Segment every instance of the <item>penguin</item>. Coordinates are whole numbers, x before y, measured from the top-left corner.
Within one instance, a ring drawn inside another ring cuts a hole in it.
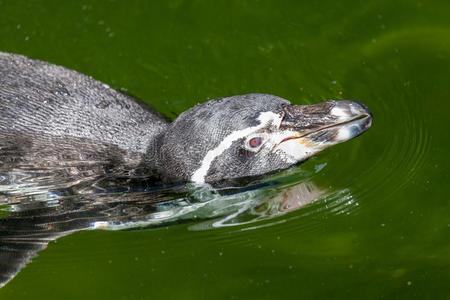
[[[117,91],[90,77],[60,66],[10,53],[0,53],[0,205],[15,206],[8,215],[0,218],[0,287],[6,284],[51,241],[76,231],[94,228],[99,224],[145,220],[164,197],[160,189],[145,193],[96,194],[83,193],[78,196],[53,196],[69,189],[81,193],[86,187],[97,186],[101,178],[144,179],[165,184],[192,182],[198,186],[209,185],[262,176],[297,165],[330,146],[347,141],[365,132],[372,125],[372,116],[367,107],[357,101],[331,100],[309,105],[297,105],[275,95],[253,93],[211,100],[192,107],[171,121],[134,97]],[[46,195],[46,199],[40,200],[38,195]]]
[[[354,101],[327,101],[311,105],[295,105],[284,99],[273,95],[253,93],[212,100],[198,105],[184,112],[172,122],[137,99],[114,90],[107,85],[75,71],[41,61],[14,54],[0,53],[0,171],[18,170],[24,172],[41,170],[58,175],[52,177],[53,186],[62,181],[66,186],[107,174],[111,176],[151,176],[164,182],[189,181],[200,184],[264,175],[296,165],[328,147],[349,140],[370,128],[372,117],[366,106]]]

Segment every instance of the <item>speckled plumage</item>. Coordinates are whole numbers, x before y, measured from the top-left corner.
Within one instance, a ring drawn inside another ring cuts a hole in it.
[[[0,169],[23,168],[28,166],[49,168],[53,166],[70,165],[80,169],[87,166],[97,167],[99,172],[106,166],[112,167],[133,168],[138,165],[150,142],[169,125],[163,117],[136,101],[131,97],[115,91],[106,85],[80,73],[62,67],[31,59],[15,54],[0,53]]]

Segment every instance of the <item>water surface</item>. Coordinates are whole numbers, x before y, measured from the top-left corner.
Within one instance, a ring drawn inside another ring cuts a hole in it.
[[[209,221],[192,218],[144,229],[117,231],[94,230],[75,233],[54,242],[0,292],[0,299],[263,299],[285,298],[326,299],[334,298],[379,299],[449,299],[450,263],[449,139],[450,5],[447,1],[301,1],[87,1],[0,1],[0,50],[23,54],[75,69],[136,96],[172,118],[199,102],[218,97],[253,92],[271,93],[298,103],[312,103],[327,99],[359,99],[370,108],[374,116],[373,126],[366,134],[352,141],[333,147],[299,167],[276,176],[276,189],[269,186],[246,192],[250,200],[259,201],[278,195],[296,183],[310,182],[321,191],[318,201],[301,209],[258,220],[258,211],[222,222],[218,218]],[[259,212],[270,211],[264,206]]]

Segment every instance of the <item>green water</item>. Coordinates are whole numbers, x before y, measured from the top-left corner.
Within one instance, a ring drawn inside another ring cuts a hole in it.
[[[163,113],[173,117],[195,104],[210,98],[253,92],[272,93],[298,103],[311,103],[330,98],[359,99],[370,108],[374,116],[373,128],[359,138],[332,148],[306,163],[304,169],[320,164],[325,166],[312,180],[331,191],[345,190],[352,194],[353,204],[347,209],[329,209],[326,203],[320,203],[280,216],[254,229],[255,224],[200,231],[191,231],[192,222],[155,229],[111,232],[105,231],[80,232],[54,242],[0,292],[0,299],[374,299],[450,299],[450,158],[449,122],[450,111],[450,2],[446,1],[86,1],[0,1],[0,51],[15,52],[75,69],[146,100]]]

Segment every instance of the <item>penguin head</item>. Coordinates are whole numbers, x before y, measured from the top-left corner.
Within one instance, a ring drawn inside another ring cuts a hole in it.
[[[257,176],[288,168],[306,159],[330,146],[350,139],[360,134],[371,126],[371,116],[366,107],[356,102],[348,101],[328,101],[312,105],[292,105],[286,100],[276,96],[264,94],[249,94],[213,100],[196,106],[181,114],[170,126],[159,141],[157,167],[166,179],[191,181],[198,183],[211,182]]]

